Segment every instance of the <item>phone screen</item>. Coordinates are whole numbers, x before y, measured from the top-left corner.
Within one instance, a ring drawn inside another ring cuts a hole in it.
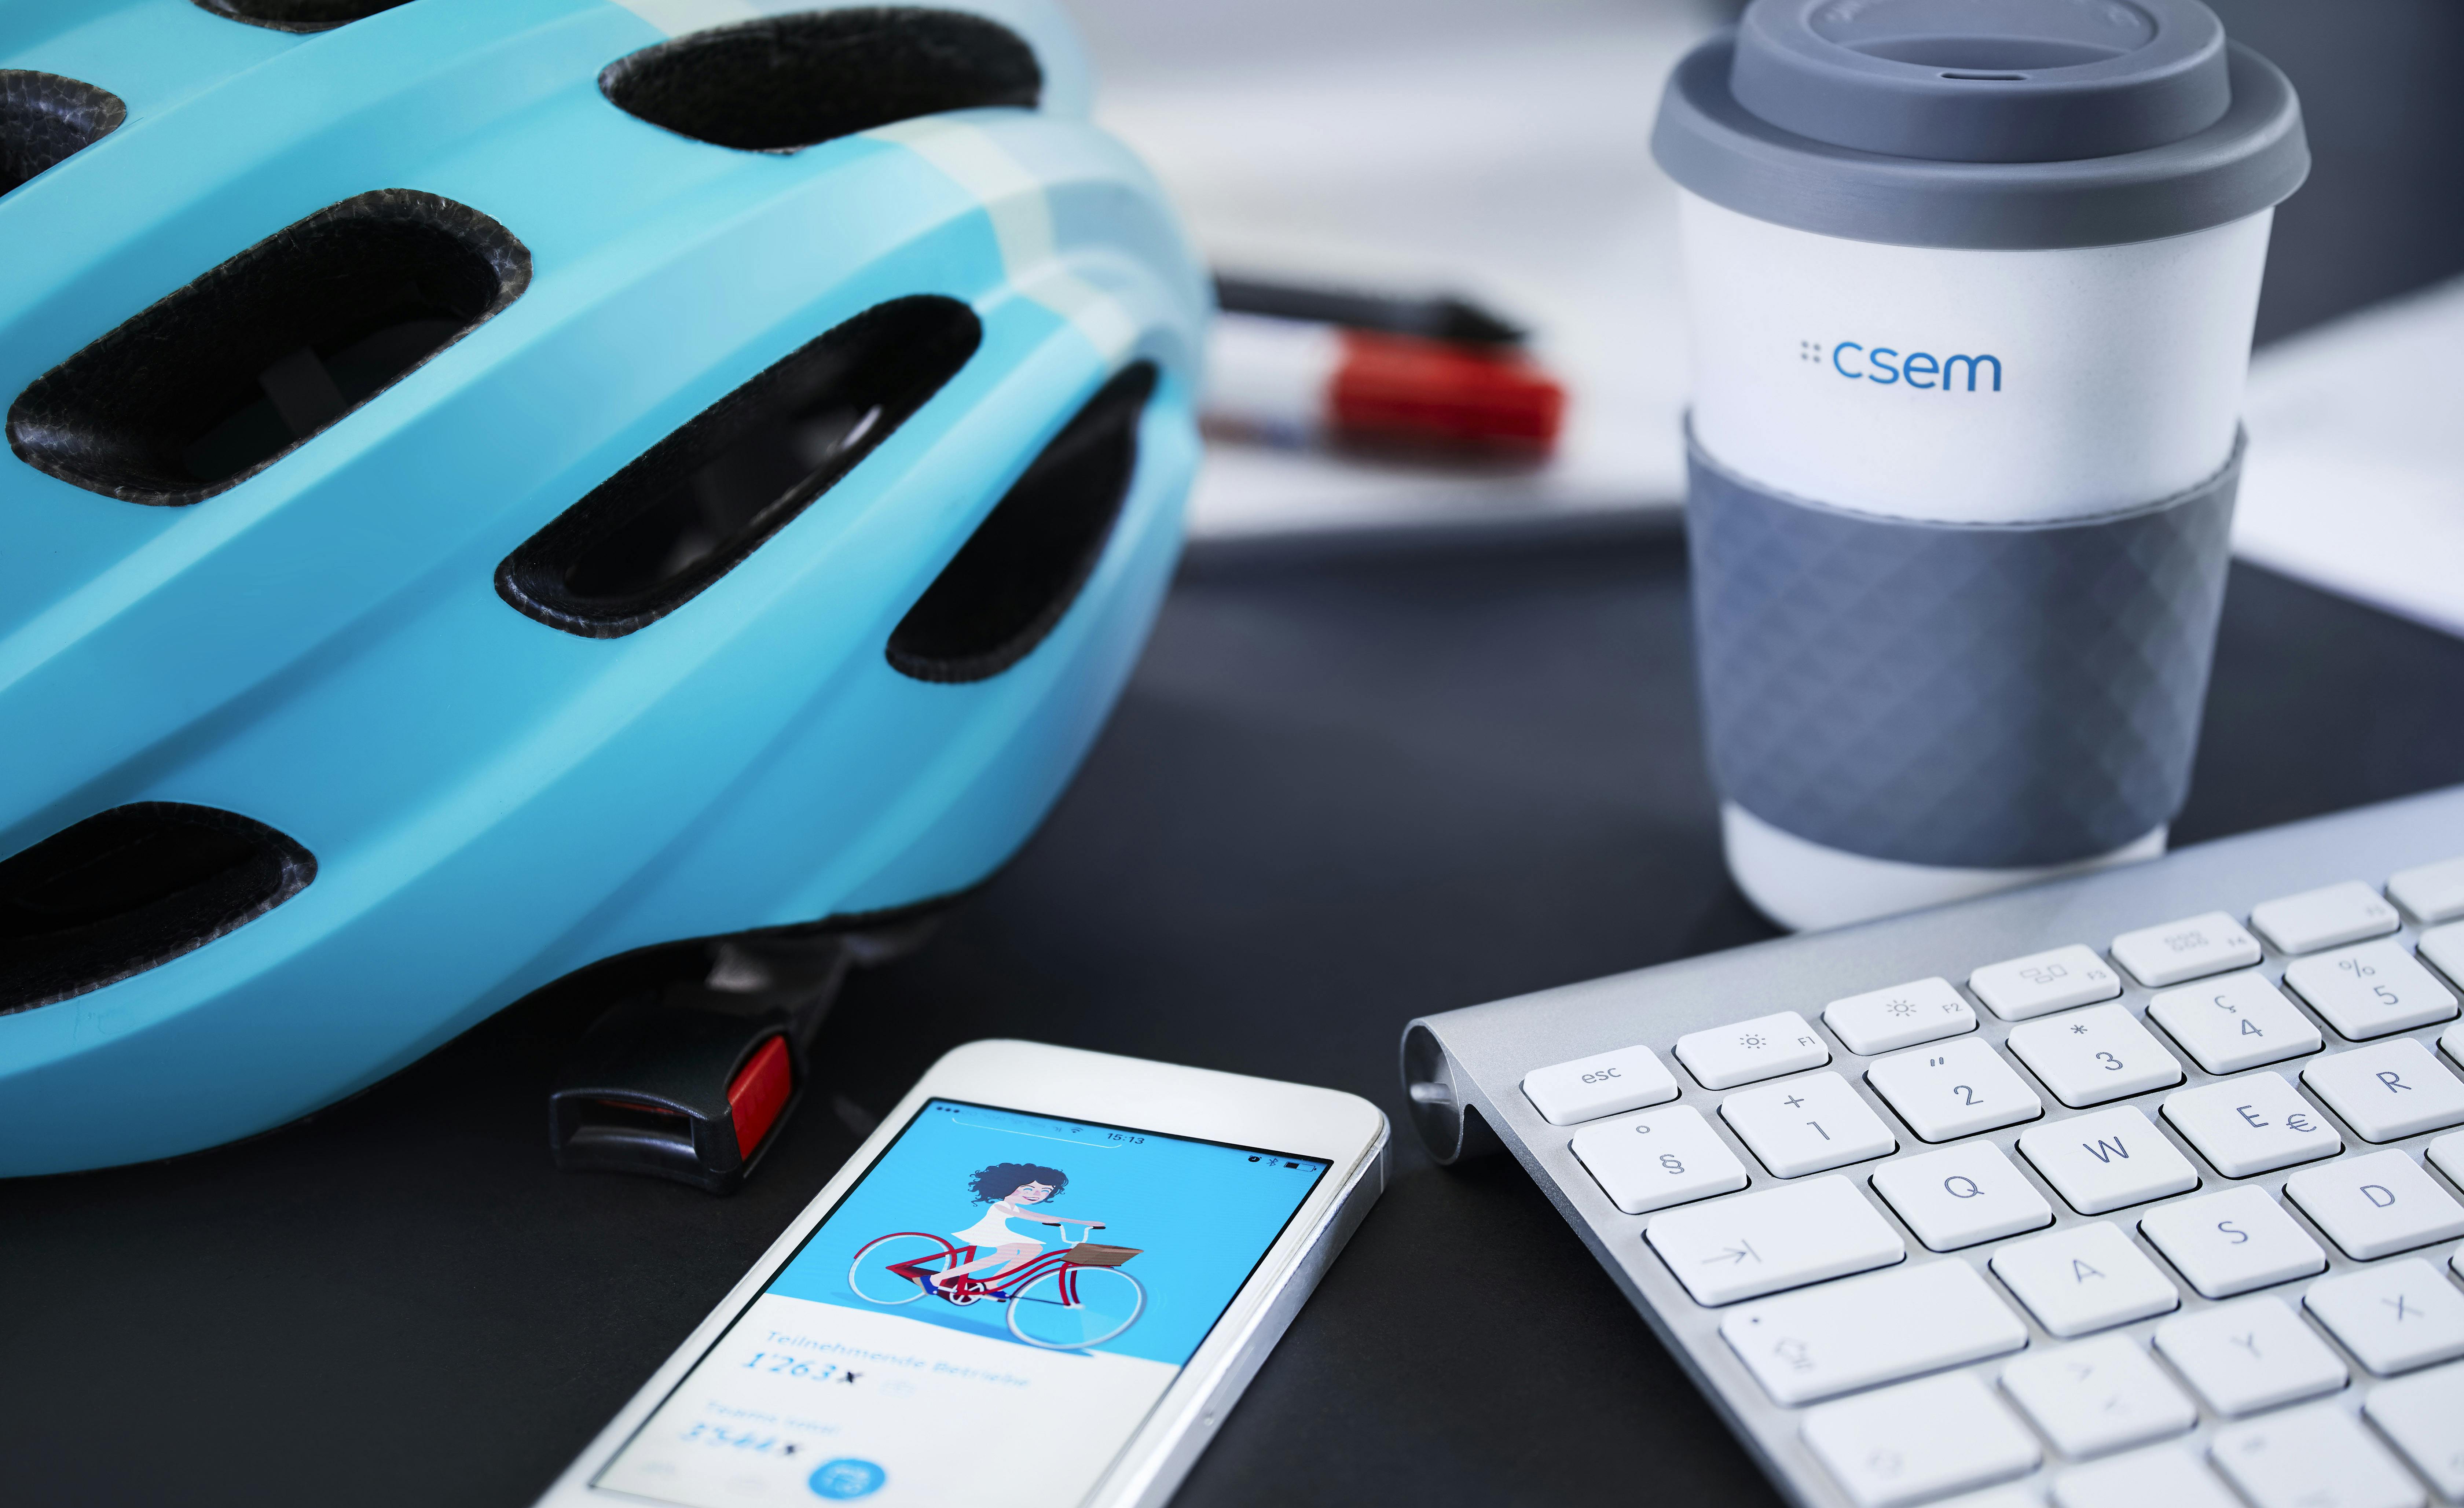
[[[594,1480],[594,1486],[653,1501],[702,1508],[747,1503],[1002,1504],[1004,1508],[1067,1508],[1085,1500],[1331,1166],[1325,1160],[935,1098],[919,1112]]]

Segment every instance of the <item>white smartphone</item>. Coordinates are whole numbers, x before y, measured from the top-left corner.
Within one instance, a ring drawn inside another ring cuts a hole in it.
[[[1128,1508],[1167,1499],[1384,1185],[1388,1122],[1368,1101],[1334,1091],[1019,1041],[988,1040],[946,1054],[541,1499],[541,1508],[648,1502],[692,1508],[861,1501],[869,1508],[1000,1502],[1005,1508]]]

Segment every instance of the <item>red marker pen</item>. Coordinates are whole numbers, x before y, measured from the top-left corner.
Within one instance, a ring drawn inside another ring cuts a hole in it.
[[[1201,415],[1209,431],[1287,445],[1338,443],[1541,457],[1551,449],[1561,424],[1565,396],[1562,385],[1508,344],[1473,345],[1290,319],[1227,313],[1218,317],[1209,344],[1209,375]]]

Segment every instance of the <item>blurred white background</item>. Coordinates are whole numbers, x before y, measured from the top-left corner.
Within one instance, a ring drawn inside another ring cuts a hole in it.
[[[1735,13],[1732,0],[1070,0],[1099,68],[1099,117],[1153,164],[1184,211],[1202,252],[1223,271],[1396,293],[1462,292],[1533,328],[1535,352],[1571,388],[1567,429],[1554,461],[1537,470],[1487,471],[1235,445],[1215,445],[1192,502],[1192,530],[1202,535],[1494,519],[1571,510],[1676,510],[1683,494],[1680,424],[1688,366],[1674,245],[1674,188],[1650,162],[1648,135],[1666,71],[1683,51]],[[2464,196],[2455,192],[2464,107],[2449,70],[2464,48],[2464,7],[2448,0],[2378,0],[2369,8],[2324,7],[2314,0],[2211,0],[2233,33],[2284,65],[2300,90],[2318,168],[2278,217],[2250,394],[2251,446],[2236,546],[2261,563],[2460,634],[2464,627],[2464,280],[2437,282],[2464,264]]]
[[[1567,429],[1554,461],[1534,471],[1486,471],[1232,446],[1215,446],[1192,505],[1194,529],[1210,534],[1477,517],[1570,509],[1675,507],[1683,487],[1678,419],[1686,379],[1673,236],[1673,188],[1651,163],[1647,141],[1662,80],[1679,54],[1721,22],[1716,0],[1264,0],[1209,6],[1169,0],[1071,0],[1099,67],[1099,118],[1141,153],[1173,190],[1204,253],[1222,271],[1404,294],[1459,291],[1534,329],[1533,353],[1570,385]]]

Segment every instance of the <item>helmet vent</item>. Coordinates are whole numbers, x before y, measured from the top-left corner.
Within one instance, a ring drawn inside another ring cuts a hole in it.
[[[997,675],[1023,658],[1056,626],[1093,570],[1126,498],[1136,462],[1137,425],[1156,379],[1155,367],[1144,361],[1129,367],[1106,384],[1034,460],[890,636],[887,653],[892,667],[918,679],[948,684],[979,681]]]
[[[125,120],[125,103],[108,92],[75,79],[30,70],[0,69],[0,194],[6,194],[68,157],[106,136]]]
[[[193,0],[202,9],[225,18],[273,30],[293,33],[312,33],[328,31],[405,4],[409,0]]]
[[[787,152],[909,119],[954,110],[997,106],[1035,107],[1043,81],[1033,52],[1014,32],[979,16],[948,11],[902,7],[868,7],[792,14],[703,30],[627,55],[602,71],[601,90],[614,105],[654,125],[712,144],[746,150]]]
[[[495,574],[498,592],[508,603],[543,623],[584,637],[614,638],[634,632],[679,607],[733,568],[863,460],[964,365],[981,340],[980,323],[966,303],[921,295],[878,305],[820,336],[690,420],[561,514],[506,557]]]
[[[24,1010],[84,994],[170,961],[261,916],[303,889],[316,877],[316,861],[302,846],[271,827],[226,810],[170,802],[143,802],[118,807],[86,819],[0,862],[0,1015]]]
[[[388,188],[347,199],[275,233],[143,311],[30,384],[9,409],[10,446],[28,464],[73,485],[136,503],[186,506],[239,484],[383,390],[517,297],[531,275],[528,252],[501,225],[473,209],[431,194]]]

